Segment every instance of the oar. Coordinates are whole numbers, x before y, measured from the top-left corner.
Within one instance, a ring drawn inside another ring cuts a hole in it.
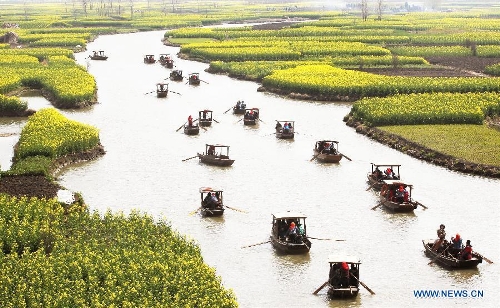
[[[221,123],[216,120],[212,118],[213,121],[217,123]]]
[[[333,239],[325,238],[319,238],[307,236],[305,237],[318,240],[331,240]],[[346,241],[344,240],[339,240],[335,239],[334,241]]]
[[[267,241],[255,244],[244,246],[240,247],[242,248],[246,248],[254,246],[260,245],[271,242],[269,240]]]
[[[315,290],[312,294],[315,295],[328,284],[328,281],[327,281],[323,283],[319,288]]]
[[[494,262],[489,259],[485,257],[479,253],[475,251],[473,252],[478,255],[483,259],[490,264],[491,264],[493,263]]]
[[[258,120],[265,124],[265,122],[259,118],[258,119]]]
[[[235,211],[246,213],[249,213],[246,211],[235,208],[225,205],[224,206]]]
[[[374,187],[378,182],[375,182],[369,186],[365,191],[367,191]]]
[[[232,107],[229,108],[229,109],[224,112],[224,114],[231,110],[232,109],[234,108]]]
[[[447,249],[445,249],[432,260],[427,264],[429,265],[433,263],[447,251],[449,247],[450,247],[454,244],[452,243],[450,244],[445,248]]]
[[[418,205],[422,206],[424,209],[428,209],[428,207],[424,205],[419,202],[414,200],[414,202]]]
[[[188,84],[189,83],[189,79],[188,81],[184,84]]]
[[[345,155],[341,153],[338,153],[350,161],[352,161],[352,159],[351,159]]]
[[[198,208],[195,210],[189,213],[189,215],[192,215],[199,211],[201,208],[200,206],[199,208]]]
[[[198,157],[198,155],[185,159],[181,160],[183,161],[186,161],[191,159],[194,158]]]
[[[371,208],[371,210],[375,210],[375,209],[383,204],[383,202],[381,202],[375,206]]]
[[[168,91],[176,94],[181,95],[180,93],[173,91],[170,90]]]
[[[245,118],[242,118],[236,122],[235,123],[235,124],[238,123],[244,119]]]
[[[176,132],[180,130],[187,122],[186,122],[180,126],[176,131]]]
[[[205,81],[200,79],[200,81],[205,82],[206,84],[210,84],[209,83]]]
[[[318,154],[313,156],[310,160],[311,161],[312,161],[317,158],[320,154],[319,152]]]
[[[350,275],[356,279],[359,283],[373,295],[375,295],[375,292],[371,290],[368,286],[361,281],[355,276],[350,272]]]
[[[143,94],[145,95],[150,94],[156,92],[156,90],[152,91],[149,92]]]

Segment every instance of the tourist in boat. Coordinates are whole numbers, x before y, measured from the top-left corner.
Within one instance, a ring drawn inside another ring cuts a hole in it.
[[[189,115],[188,120],[188,126],[191,127],[193,126],[193,119],[191,115]]]
[[[451,241],[453,244],[453,248],[458,250],[463,248],[462,241],[462,240],[459,234],[457,233],[455,237],[451,237]]]
[[[393,179],[393,173],[391,168],[388,168],[384,171],[386,179]]]
[[[292,221],[290,224],[289,229],[287,231],[286,235],[291,242],[295,242],[297,236],[297,232],[298,232],[297,228],[295,224],[296,223]]]
[[[395,196],[396,198],[396,202],[401,203],[403,203],[405,200],[405,195],[407,200],[408,196],[408,193],[404,187],[403,185],[400,185],[398,189],[397,188]]]
[[[208,150],[207,155],[215,155],[215,146],[211,145],[210,145]]]
[[[472,257],[472,248],[470,240],[468,240],[466,241],[466,245],[463,249],[460,254],[460,259],[465,260],[470,260]]]
[[[342,262],[341,264],[340,271],[340,286],[345,288],[350,286],[350,272],[348,264],[346,262]]]
[[[382,179],[383,175],[381,170],[377,166],[373,173],[372,174],[372,175],[377,181],[381,179]]]
[[[243,101],[241,101],[241,109],[246,109],[246,103]]]
[[[288,133],[289,131],[289,125],[286,121],[283,126],[283,131],[284,133]]]
[[[437,234],[438,238],[434,243],[433,247],[432,248],[433,251],[437,251],[441,246],[443,242],[446,237],[445,225],[443,224],[441,224],[439,229],[437,230]]]
[[[282,129],[282,124],[279,122],[278,121],[275,127],[276,130],[279,131]]]
[[[236,104],[236,109],[240,109],[241,105],[241,101],[238,100]]]

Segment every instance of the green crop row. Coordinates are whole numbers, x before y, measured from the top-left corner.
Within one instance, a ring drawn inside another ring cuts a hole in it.
[[[498,64],[491,65],[486,67],[485,70],[486,73],[495,76],[500,76],[500,63],[496,63]]]
[[[52,159],[73,153],[80,152],[91,149],[99,144],[99,133],[97,129],[91,126],[72,121],[67,119],[54,108],[46,108],[38,111],[33,115],[29,117],[28,121],[22,130],[17,149],[15,153],[15,160],[23,159],[27,157],[40,155],[52,158]]]
[[[361,120],[369,125],[377,126],[390,125],[440,124],[482,124],[486,116],[500,114],[500,96],[496,93],[428,93],[424,94],[396,95],[384,98],[365,98],[358,101],[353,105],[351,112],[354,118]]]
[[[225,290],[215,270],[204,263],[199,247],[193,242],[173,231],[166,221],[155,222],[150,216],[133,211],[127,218],[122,213],[114,214],[108,212],[103,215],[80,210],[65,211],[55,199],[17,198],[0,195],[0,240],[3,250],[0,256],[0,307],[7,307],[204,307],[238,307],[233,291]]]
[[[23,101],[17,97],[13,97],[7,96],[0,94],[0,115],[25,111],[27,108],[27,102]]]

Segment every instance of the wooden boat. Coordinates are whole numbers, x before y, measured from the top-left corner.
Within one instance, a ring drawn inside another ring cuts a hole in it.
[[[314,158],[321,162],[330,163],[337,163],[341,160],[343,156],[338,150],[338,141],[328,140],[319,140],[321,141],[316,141],[315,146],[313,150],[314,154]]]
[[[327,294],[332,299],[338,299],[353,298],[357,296],[359,292],[359,271],[360,261],[356,258],[349,256],[331,255],[328,260],[330,268],[329,271],[329,278],[328,282],[329,288]]]
[[[199,85],[200,83],[199,73],[190,73],[188,76],[188,81],[190,85]]]
[[[166,83],[157,83],[156,86],[157,87],[156,92],[158,98],[163,98],[167,96],[168,94],[168,84]]]
[[[160,64],[168,68],[173,68],[173,64],[174,62],[169,54],[160,54],[159,60]]]
[[[243,118],[244,125],[254,125],[258,124],[260,112],[258,108],[247,108],[246,110],[245,108],[244,120]]]
[[[197,154],[199,158],[200,162],[210,165],[221,166],[223,167],[230,166],[234,163],[234,160],[229,158],[229,146],[217,144],[206,144],[206,148],[204,153],[199,153]]]
[[[211,126],[212,124],[213,119],[212,118],[213,111],[204,109],[206,110],[203,110],[199,111],[199,125],[202,126],[206,127],[207,126]]]
[[[223,203],[223,191],[214,189],[210,187],[200,187],[199,191],[201,195],[201,206],[200,211],[203,216],[207,217],[222,216],[225,209]]]
[[[145,55],[144,58],[144,63],[148,64],[152,64],[156,62],[155,57],[154,59],[154,55]]]
[[[233,114],[245,114],[246,108],[246,103],[243,101],[238,101],[234,107],[233,105]]]
[[[276,132],[275,133],[276,137],[280,139],[293,139],[294,137],[294,133],[295,125],[294,121],[280,121],[276,120],[277,123],[275,127]]]
[[[279,252],[287,254],[301,254],[308,253],[311,247],[311,243],[307,236],[305,219],[307,217],[301,213],[289,211],[285,212],[273,214],[271,235],[270,236],[270,241],[272,244]],[[292,223],[293,222],[298,229],[298,234],[293,236],[286,233]]]
[[[187,124],[185,125],[184,126],[184,134],[189,135],[198,135],[199,133],[200,128],[199,128],[198,124],[190,126]]]
[[[413,212],[417,207],[419,203],[411,199],[412,186],[411,184],[405,183],[399,180],[383,180],[383,185],[381,189],[380,196],[380,203],[386,208],[394,212]],[[409,191],[405,189],[409,187]],[[398,197],[399,193],[402,196]],[[399,190],[402,189],[402,192]]]
[[[169,78],[174,81],[182,81],[184,77],[183,78],[183,74],[182,70],[173,70],[170,74]]]
[[[102,50],[98,50],[100,51],[93,51],[93,53],[90,57],[90,59],[95,60],[107,60],[108,56],[106,56]]]
[[[479,254],[472,251],[472,258],[469,260],[464,260],[457,258],[458,254],[460,253],[460,249],[457,249],[450,247],[443,253],[447,246],[448,245],[442,245],[438,251],[431,250],[435,240],[429,239],[427,240],[422,240],[426,255],[435,261],[435,262],[452,269],[466,269],[475,268],[480,263],[482,263],[483,257]]]
[[[389,179],[387,180],[393,179],[400,180],[400,164],[377,164],[371,163],[371,171],[367,175],[368,182],[370,186],[377,190],[380,190],[384,184],[383,180]]]

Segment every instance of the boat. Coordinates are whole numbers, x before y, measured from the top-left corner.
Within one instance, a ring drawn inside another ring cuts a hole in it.
[[[170,74],[169,78],[174,81],[182,81],[184,77],[183,78],[183,74],[182,70],[173,70]]]
[[[270,238],[271,243],[275,249],[282,253],[289,254],[304,254],[309,252],[312,243],[310,241],[307,237],[306,223],[305,221],[306,217],[303,213],[287,211],[287,212],[272,214],[272,228]],[[292,223],[298,228],[298,234],[293,236],[287,235],[287,231]]]
[[[200,162],[210,165],[221,166],[223,167],[230,166],[234,163],[234,160],[229,158],[229,146],[217,144],[206,144],[206,148],[204,153],[198,153],[197,155],[199,158]]]
[[[377,190],[381,190],[382,186],[384,185],[383,180],[389,179],[393,179],[400,180],[400,164],[377,164],[371,163],[371,171],[367,175],[368,182],[370,186]]]
[[[211,126],[212,124],[213,119],[212,118],[213,111],[204,109],[206,110],[203,110],[199,111],[199,125],[202,126]]]
[[[380,203],[386,208],[393,212],[412,212],[418,207],[419,203],[411,199],[411,194],[413,185],[404,182],[400,180],[383,180],[383,185],[380,192]]]
[[[190,124],[185,124],[184,127],[184,134],[189,135],[198,135],[200,129],[198,124],[194,124],[190,126],[188,125]]]
[[[223,203],[223,191],[221,190],[214,189],[210,187],[200,187],[199,191],[201,195],[201,204],[200,211],[202,216],[209,217],[222,216],[225,210]]]
[[[171,57],[170,54],[160,54],[159,60],[160,64],[168,68],[173,68],[173,62],[174,62]]]
[[[248,108],[246,109],[245,110],[244,117],[243,121],[244,125],[254,125],[258,124],[260,112],[258,108]]]
[[[158,98],[163,98],[167,96],[168,94],[168,83],[157,83],[156,86],[157,87],[156,92]]]
[[[188,76],[188,81],[190,85],[199,85],[200,83],[199,73],[190,73]]]
[[[144,63],[148,64],[152,64],[156,62],[155,57],[154,59],[154,55],[145,55],[144,58]]]
[[[233,109],[233,114],[245,114],[246,108],[246,103],[244,101],[240,101],[240,99],[236,104],[232,109]]]
[[[479,254],[473,251],[472,252],[472,258],[468,260],[464,260],[457,258],[458,254],[460,253],[461,249],[457,249],[450,247],[446,250],[447,245],[442,245],[440,249],[437,251],[432,250],[435,240],[431,239],[422,240],[426,255],[434,260],[438,263],[448,268],[453,269],[466,269],[475,268],[480,263],[482,263],[483,257]]]
[[[315,146],[313,150],[314,154],[314,158],[321,162],[330,163],[337,163],[341,160],[343,156],[338,150],[338,141],[330,140],[319,140],[321,141],[316,141]]]
[[[90,59],[95,60],[107,60],[108,56],[106,56],[102,50],[98,50],[100,51],[93,51],[93,53],[90,57]]]
[[[329,277],[328,284],[329,288],[327,293],[330,299],[340,299],[353,298],[357,296],[359,292],[359,268],[361,263],[358,259],[351,256],[330,255],[328,259],[329,265]]]
[[[295,134],[294,129],[295,129],[295,125],[294,121],[280,121],[276,120],[277,123],[275,127],[276,132],[275,133],[276,137],[280,139],[293,139]]]

